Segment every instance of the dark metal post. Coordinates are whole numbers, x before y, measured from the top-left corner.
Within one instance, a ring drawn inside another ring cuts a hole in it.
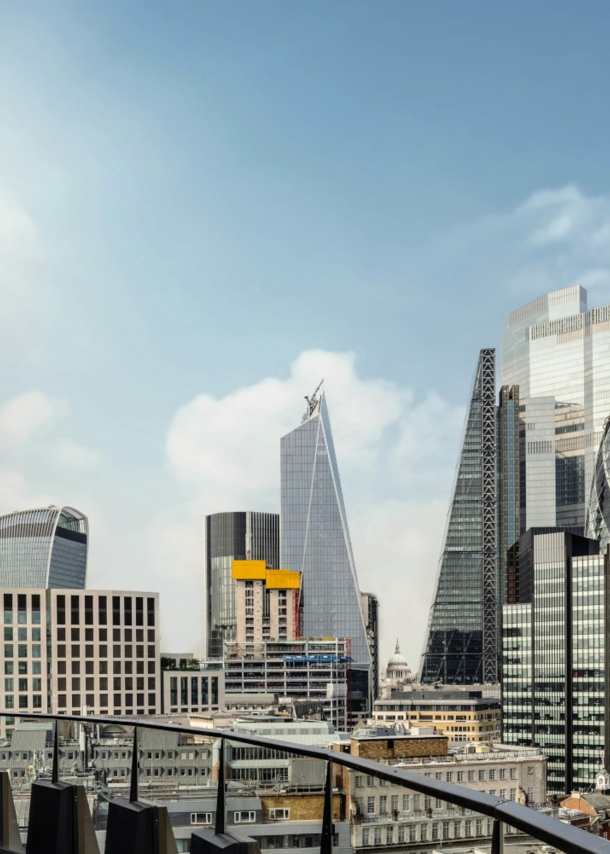
[[[333,796],[332,773],[332,762],[327,762],[327,769],[324,796],[324,803],[322,827],[321,840],[321,846],[320,850],[321,854],[332,854],[333,844]]]
[[[56,784],[59,780],[59,754],[58,737],[59,721],[55,721],[54,735],[53,756],[52,775],[51,782]]]
[[[138,739],[137,726],[134,726],[133,737],[132,764],[130,786],[130,794],[129,799],[130,803],[134,803],[138,801],[138,773],[139,769],[138,756]]]
[[[491,854],[503,854],[504,850],[504,829],[503,822],[494,818],[492,835]]]
[[[225,766],[224,749],[225,741],[222,737],[220,748],[218,776],[217,798],[216,811],[215,834],[224,834],[226,825],[226,807],[225,784]]]

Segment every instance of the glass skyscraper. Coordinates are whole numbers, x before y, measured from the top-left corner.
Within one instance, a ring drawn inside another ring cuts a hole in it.
[[[533,528],[521,537],[520,603],[503,605],[503,669],[502,694],[504,743],[539,747],[548,757],[548,787],[550,792],[560,793],[591,786],[600,765],[604,744],[606,638],[604,615],[607,587],[604,556],[598,554],[598,542],[558,529]]]
[[[88,521],[86,516],[74,508],[50,506],[48,508],[14,512],[0,518],[0,583],[3,588],[84,588],[86,581],[88,538]]]
[[[586,290],[577,285],[548,293],[513,312],[506,319],[502,347],[501,380],[503,385],[518,386],[522,427],[521,446],[522,450],[521,531],[540,526],[584,526],[586,503],[595,465],[595,460],[605,421],[610,411],[610,385],[608,381],[610,354],[610,305],[588,310]]]
[[[598,452],[588,500],[586,526],[586,536],[597,539],[600,543],[600,552],[605,553],[610,542],[610,413],[606,421]]]
[[[496,534],[497,513],[496,500],[496,417],[495,394],[495,350],[485,349],[480,352],[450,508],[423,660],[421,678],[425,683],[466,684],[498,681],[498,600]]]
[[[352,651],[352,680],[359,680],[358,670],[366,671],[367,679],[361,690],[369,691],[368,682],[371,660],[361,600],[325,395],[309,400],[308,410],[301,424],[281,439],[281,566],[302,572],[302,607],[301,630],[303,636],[313,638],[331,637],[350,638]]]
[[[205,574],[207,629],[207,656],[221,659],[224,652],[224,642],[236,640],[235,590],[232,575],[232,560],[264,560],[269,568],[279,569],[279,514],[243,511],[219,513],[208,515],[205,522]]]

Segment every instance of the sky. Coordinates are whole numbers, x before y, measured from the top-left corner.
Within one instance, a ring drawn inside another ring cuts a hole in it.
[[[0,6],[0,513],[49,503],[74,505],[91,519],[89,586],[160,590],[161,598],[164,650],[203,652],[203,518],[206,513],[240,509],[279,510],[279,437],[300,423],[305,396],[324,378],[360,583],[381,599],[381,660],[385,660],[398,637],[413,670],[418,668],[465,413],[479,349],[500,345],[504,315],[546,291],[579,282],[587,288],[591,306],[610,301],[609,4],[540,0],[536,4],[399,0],[173,2],[21,2]]]

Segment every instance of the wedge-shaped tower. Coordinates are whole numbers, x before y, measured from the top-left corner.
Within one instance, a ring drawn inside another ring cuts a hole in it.
[[[448,519],[422,666],[422,682],[458,683],[493,682],[498,681],[498,605],[496,551],[496,465],[495,350],[485,349],[480,352]]]
[[[361,605],[361,599],[325,396],[311,398],[302,424],[281,439],[281,490],[280,553],[282,566],[302,573],[302,605],[301,632],[304,637],[351,637],[352,657],[355,667],[370,668],[371,660]]]

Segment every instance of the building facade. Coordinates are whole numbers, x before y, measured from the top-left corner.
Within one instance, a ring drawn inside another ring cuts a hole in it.
[[[2,588],[84,588],[86,581],[88,538],[88,521],[86,516],[74,508],[50,506],[46,508],[16,512],[0,517],[0,579]]]
[[[234,584],[236,623],[236,640],[238,644],[259,644],[265,641],[288,641],[297,640],[299,636],[300,596],[300,573],[291,570],[275,569],[268,569],[264,561],[249,560],[241,561],[235,560],[232,565],[232,576]]]
[[[217,661],[200,662],[190,653],[175,654],[161,653],[161,677],[162,683],[161,712],[167,714],[193,714],[218,711],[225,708],[224,670],[222,663]]]
[[[533,527],[585,526],[585,508],[605,421],[610,411],[610,386],[607,381],[607,366],[610,355],[610,305],[587,310],[587,290],[577,285],[548,293],[511,313],[506,319],[502,347],[501,381],[503,385],[517,385],[519,389],[522,430],[522,509],[521,532]]]
[[[393,691],[389,698],[378,699],[374,705],[373,720],[382,722],[403,722],[407,727],[434,726],[435,730],[456,742],[496,742],[502,739],[502,727],[501,706],[499,698],[484,697],[482,691],[450,690],[413,690]]]
[[[352,702],[364,714],[369,711],[372,692],[372,658],[361,602],[361,598],[325,395],[308,399],[308,408],[301,425],[281,438],[281,562],[283,566],[301,573],[302,592],[301,633],[304,637],[317,638],[325,637],[350,638],[352,649]]]
[[[222,658],[224,642],[236,640],[235,589],[232,576],[232,565],[234,560],[263,560],[268,568],[279,568],[279,515],[247,511],[220,513],[207,516],[205,522],[205,579],[207,626],[207,658]]]
[[[561,530],[537,532],[535,528],[521,539],[521,552],[527,559],[521,563],[521,602],[503,606],[503,742],[538,747],[548,756],[548,786],[550,792],[561,793],[592,785],[605,748],[606,660],[605,602],[607,595],[607,559],[598,554],[598,542]],[[524,546],[525,536],[532,542]]]
[[[423,683],[467,684],[498,681],[498,600],[496,534],[496,420],[495,393],[495,350],[486,348],[480,352],[448,519],[422,664],[421,679]]]
[[[501,386],[497,414],[497,550],[498,608],[506,601],[516,601],[514,557],[518,560],[518,554],[511,553],[510,549],[518,542],[521,531],[521,425],[518,386]],[[501,640],[497,648],[501,648]]]
[[[295,700],[311,700],[321,702],[326,718],[338,729],[347,729],[349,720],[350,641],[345,639],[326,639],[322,640],[298,640],[286,642],[265,642],[257,644],[226,643],[225,648],[225,679],[226,701],[230,701],[232,694],[256,693],[261,694],[274,694]]]
[[[600,542],[600,552],[605,553],[610,542],[610,414],[605,423],[602,437],[597,456],[588,499],[586,526],[586,536],[596,539]]]
[[[3,589],[4,619],[4,642],[0,649],[0,665],[3,675],[0,693],[0,704],[3,709],[27,712],[80,714],[84,705],[93,714],[130,715],[155,714],[160,711],[158,594],[127,591],[97,591],[27,589]],[[14,725],[14,719],[1,718],[0,725],[10,731]]]

